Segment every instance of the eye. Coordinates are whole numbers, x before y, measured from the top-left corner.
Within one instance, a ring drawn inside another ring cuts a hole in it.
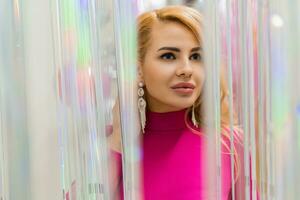
[[[175,59],[175,55],[172,53],[166,53],[160,56],[160,58],[164,60],[174,60]]]
[[[201,61],[202,59],[201,55],[199,53],[195,53],[191,55],[190,58],[192,60]]]

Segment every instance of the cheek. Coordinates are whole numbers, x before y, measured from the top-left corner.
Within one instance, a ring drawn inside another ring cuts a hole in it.
[[[144,76],[145,85],[148,91],[148,92],[153,93],[153,92],[155,93],[160,92],[164,87],[162,86],[166,85],[165,81],[163,76],[154,71],[149,71],[146,76]]]
[[[197,70],[196,77],[196,81],[199,86],[203,86],[204,82],[206,77],[205,72],[203,68],[201,68],[198,72]]]
[[[146,85],[147,85],[150,87],[159,87],[158,89],[168,84],[172,77],[173,71],[172,73],[172,68],[169,66],[163,65],[162,63],[153,61],[151,63],[149,62],[144,66],[143,71],[144,76],[143,77]]]
[[[145,85],[146,88],[148,93],[151,95],[153,95],[152,93],[160,89],[158,86],[159,86],[160,80],[160,75],[154,65],[148,65],[147,67],[146,65],[143,71],[144,76],[143,77]]]

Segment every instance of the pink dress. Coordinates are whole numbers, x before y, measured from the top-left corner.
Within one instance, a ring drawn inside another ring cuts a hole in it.
[[[206,155],[205,150],[205,145],[208,140],[199,128],[196,134],[189,126],[196,129],[190,122],[185,122],[185,110],[166,113],[161,113],[147,112],[147,123],[143,137],[143,149],[142,160],[143,166],[142,170],[144,190],[144,200],[182,200],[217,199],[216,194],[208,194],[208,177],[210,175],[205,168]],[[223,200],[231,199],[231,169],[229,152],[223,145],[221,154],[222,164],[222,190],[221,195]],[[121,164],[121,155],[117,153],[113,154],[120,166]],[[121,189],[121,199],[123,199],[123,193]]]

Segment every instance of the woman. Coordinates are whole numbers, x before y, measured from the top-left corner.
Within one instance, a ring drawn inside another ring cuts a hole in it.
[[[204,126],[203,121],[202,103],[203,87],[205,80],[205,67],[203,62],[202,17],[196,10],[183,6],[169,6],[160,9],[144,13],[138,17],[138,82],[139,107],[142,133],[143,165],[142,169],[143,173],[144,195],[144,200],[161,200],[176,199],[181,200],[216,199],[215,194],[209,194],[205,164],[206,156],[204,147],[207,141],[205,134],[202,130]],[[230,144],[228,126],[229,128],[229,116],[227,98],[227,89],[221,75],[221,124],[223,128],[222,135],[222,199],[231,199],[231,170],[229,148]],[[115,120],[113,133],[109,139],[110,146],[114,152],[115,158],[120,166],[121,160],[121,153],[119,121]],[[242,172],[242,168],[235,164],[235,181]],[[236,143],[235,152],[241,150],[241,146]],[[242,158],[235,153],[236,164]],[[115,179],[119,181],[120,170]],[[115,114],[119,112],[115,109]]]

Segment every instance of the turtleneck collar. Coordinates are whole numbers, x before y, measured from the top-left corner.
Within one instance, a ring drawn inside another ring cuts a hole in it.
[[[160,113],[149,111],[147,111],[146,118],[146,124],[145,131],[168,131],[184,129],[186,126],[187,128],[185,120],[187,109],[182,110],[170,112]]]

